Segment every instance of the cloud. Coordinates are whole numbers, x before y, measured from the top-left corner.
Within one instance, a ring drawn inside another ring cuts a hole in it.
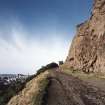
[[[0,38],[0,73],[24,73],[26,74],[31,73],[35,73],[37,69],[38,69],[42,66],[47,64],[53,61],[57,62],[57,61],[61,60],[65,60],[65,59],[67,55],[69,42],[65,39],[59,35],[57,36],[53,33],[52,35],[48,36],[47,35],[45,39],[38,38],[40,39],[34,37],[34,39],[29,39],[26,37],[24,36],[28,36],[31,34],[25,30],[19,22],[17,23],[19,24],[11,25],[12,27],[8,28],[11,29],[7,32],[7,36],[11,38],[7,39],[6,39],[2,37]],[[3,36],[3,33],[5,36],[5,29],[2,29],[0,37],[1,36]],[[34,33],[32,34],[36,34],[38,33]],[[36,36],[38,36],[37,34]]]

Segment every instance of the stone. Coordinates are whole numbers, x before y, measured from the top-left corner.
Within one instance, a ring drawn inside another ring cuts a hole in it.
[[[91,16],[88,20],[81,24],[77,25],[77,31],[76,35],[75,35],[70,48],[69,53],[66,59],[65,64],[65,65],[69,67],[73,67],[74,69],[83,70],[85,72],[100,72],[105,73],[105,0],[94,0],[93,9],[91,15]]]

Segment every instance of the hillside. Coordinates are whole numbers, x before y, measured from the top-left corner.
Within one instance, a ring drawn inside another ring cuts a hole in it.
[[[77,78],[62,72],[57,70],[49,71],[47,71],[41,74],[36,78],[35,78],[28,83],[27,84],[26,86],[19,94],[12,98],[8,104],[9,105],[105,105],[105,92],[96,87],[93,86]]]

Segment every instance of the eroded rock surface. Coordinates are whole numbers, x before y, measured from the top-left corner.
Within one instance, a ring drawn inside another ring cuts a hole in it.
[[[73,40],[72,45],[71,44],[70,50],[65,63],[67,65],[65,66],[76,68],[74,69],[79,69],[88,72],[105,72],[105,0],[94,0],[94,3],[91,17],[90,18],[90,19],[81,24],[77,26],[77,33]]]

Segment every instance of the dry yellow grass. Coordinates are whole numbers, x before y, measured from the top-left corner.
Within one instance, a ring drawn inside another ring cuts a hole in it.
[[[47,77],[49,74],[49,72],[47,71],[43,73],[38,76],[30,81],[30,82],[27,83],[25,88],[17,95],[12,98],[7,105],[40,105],[43,97],[44,91],[44,90],[46,87],[48,83]]]

